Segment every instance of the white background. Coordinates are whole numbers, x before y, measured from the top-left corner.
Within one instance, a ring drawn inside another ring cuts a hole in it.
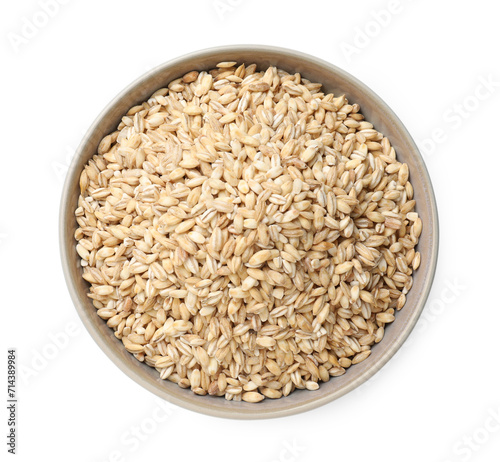
[[[19,435],[17,460],[85,461],[202,460],[275,461],[354,460],[422,462],[498,461],[500,453],[500,410],[498,264],[500,257],[498,240],[499,128],[500,79],[498,9],[495,1],[477,0],[473,2],[420,0],[294,1],[247,0],[133,1],[61,0],[48,18],[38,0],[2,2],[0,24],[2,62],[1,83],[0,271],[2,319],[1,381],[5,384],[6,347],[17,346],[19,358]],[[237,43],[257,43],[293,48],[326,59],[355,75],[381,96],[401,118],[424,152],[438,201],[441,226],[440,260],[433,289],[422,318],[406,346],[369,382],[348,395],[317,410],[287,418],[263,421],[234,421],[210,418],[168,404],[168,417],[158,422],[165,414],[157,398],[121,373],[94,343],[81,324],[67,292],[59,259],[57,222],[60,194],[69,160],[84,133],[101,109],[126,85],[157,64],[200,48]],[[7,433],[6,413],[3,405],[0,435]],[[2,435],[2,461],[7,448]],[[131,434],[139,428],[142,441]]]

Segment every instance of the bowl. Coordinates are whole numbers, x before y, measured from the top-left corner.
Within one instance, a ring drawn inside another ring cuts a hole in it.
[[[351,391],[374,375],[399,349],[414,327],[424,307],[434,277],[438,251],[438,225],[437,208],[429,175],[416,145],[402,123],[388,106],[370,89],[354,77],[330,63],[294,50],[265,46],[241,45],[207,49],[189,54],[160,65],[142,76],[120,93],[100,114],[90,128],[77,150],[69,169],[63,190],[60,213],[60,244],[63,269],[71,297],[79,315],[90,334],[103,351],[125,374],[148,390],[170,402],[188,409],[212,416],[241,419],[249,419],[283,417],[312,409],[334,400]],[[113,332],[99,316],[87,295],[88,283],[83,280],[79,257],[75,249],[74,233],[77,225],[74,215],[79,194],[79,176],[85,164],[96,152],[100,140],[115,129],[129,108],[146,100],[158,89],[191,70],[209,70],[222,61],[255,63],[261,68],[273,65],[292,73],[298,72],[311,81],[323,83],[325,91],[346,95],[350,101],[359,103],[366,118],[391,141],[399,160],[408,164],[417,205],[416,209],[424,224],[418,247],[422,257],[421,267],[414,273],[413,288],[408,292],[406,306],[398,313],[394,322],[387,327],[384,339],[372,347],[372,353],[368,359],[347,369],[343,376],[333,378],[315,391],[297,390],[286,397],[276,400],[268,399],[256,404],[231,401],[218,397],[196,395],[188,389],[182,389],[174,383],[160,379],[156,370],[140,362],[127,352]]]

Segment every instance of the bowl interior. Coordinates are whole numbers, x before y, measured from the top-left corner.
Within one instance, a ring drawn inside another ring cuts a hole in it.
[[[60,223],[61,256],[66,279],[72,299],[82,320],[94,339],[115,364],[131,378],[160,397],[189,409],[218,417],[251,418],[279,417],[308,410],[333,400],[352,390],[368,379],[390,359],[411,332],[423,308],[431,286],[437,260],[438,238],[438,226],[436,205],[428,173],[416,146],[402,123],[382,100],[362,83],[342,70],[322,60],[290,50],[259,46],[235,46],[206,50],[181,57],[151,70],[119,94],[96,119],[78,149],[67,176],[61,204]],[[372,354],[367,360],[349,368],[343,376],[333,378],[314,392],[298,390],[287,397],[277,400],[268,399],[258,404],[227,401],[221,398],[196,395],[168,381],[161,380],[156,370],[136,360],[123,346],[103,320],[97,316],[96,311],[87,296],[88,284],[81,278],[82,273],[73,237],[77,226],[74,216],[79,194],[79,177],[84,165],[95,153],[102,137],[115,130],[123,115],[133,106],[147,100],[153,92],[191,70],[209,70],[222,61],[233,61],[257,64],[261,68],[273,65],[292,73],[299,72],[310,81],[323,83],[325,91],[346,95],[350,102],[357,102],[368,121],[389,138],[397,153],[399,160],[408,164],[418,211],[424,225],[418,248],[422,255],[421,267],[414,274],[414,282],[405,306],[397,315],[395,321],[387,327],[384,339],[372,348]]]

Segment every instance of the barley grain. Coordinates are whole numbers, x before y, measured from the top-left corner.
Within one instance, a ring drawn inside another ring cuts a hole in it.
[[[343,95],[323,94],[320,86],[273,67],[259,71],[256,66],[227,61],[208,72],[191,71],[156,92],[148,101],[130,109],[115,132],[105,136],[78,179],[81,192],[75,214],[78,226],[75,236],[84,278],[90,285],[89,296],[100,315],[130,353],[158,371],[160,377],[200,395],[224,396],[228,400],[255,403],[288,395],[295,389],[317,390],[321,382],[345,374],[347,368],[368,359],[373,345],[383,340],[386,326],[396,320],[395,313],[404,307],[412,282],[412,273],[422,264],[417,245],[424,225],[416,210],[408,165],[400,163],[389,141],[363,118],[358,104],[350,104]]]

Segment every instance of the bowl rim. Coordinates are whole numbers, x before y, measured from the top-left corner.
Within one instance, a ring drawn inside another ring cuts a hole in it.
[[[66,175],[61,197],[59,215],[59,244],[62,267],[69,294],[79,316],[90,335],[107,356],[120,370],[137,383],[162,399],[189,410],[216,417],[235,419],[258,419],[282,417],[296,414],[314,409],[330,402],[350,392],[368,380],[386,364],[402,346],[416,325],[428,298],[435,275],[439,249],[439,226],[437,204],[431,180],[423,158],[416,144],[405,126],[383,99],[365,84],[344,70],[322,59],[303,52],[281,47],[262,45],[240,44],[206,48],[183,55],[165,62],[144,73],[118,93],[101,111],[86,132],[74,155]],[[277,53],[319,66],[354,84],[378,104],[389,121],[396,126],[414,155],[414,160],[423,175],[422,181],[426,186],[428,203],[432,224],[433,245],[429,248],[429,270],[425,278],[422,291],[413,309],[414,315],[395,340],[374,365],[342,388],[326,395],[305,403],[292,404],[281,409],[259,409],[258,405],[252,411],[215,408],[209,404],[194,403],[191,396],[187,394],[185,400],[172,395],[164,388],[160,388],[127,366],[113,349],[107,344],[97,327],[87,315],[81,300],[70,268],[65,235],[65,228],[68,214],[74,212],[69,210],[71,185],[79,176],[78,162],[86,145],[95,131],[117,103],[132,90],[140,86],[142,82],[166,70],[189,60],[199,59],[219,53],[239,53],[237,52]]]

